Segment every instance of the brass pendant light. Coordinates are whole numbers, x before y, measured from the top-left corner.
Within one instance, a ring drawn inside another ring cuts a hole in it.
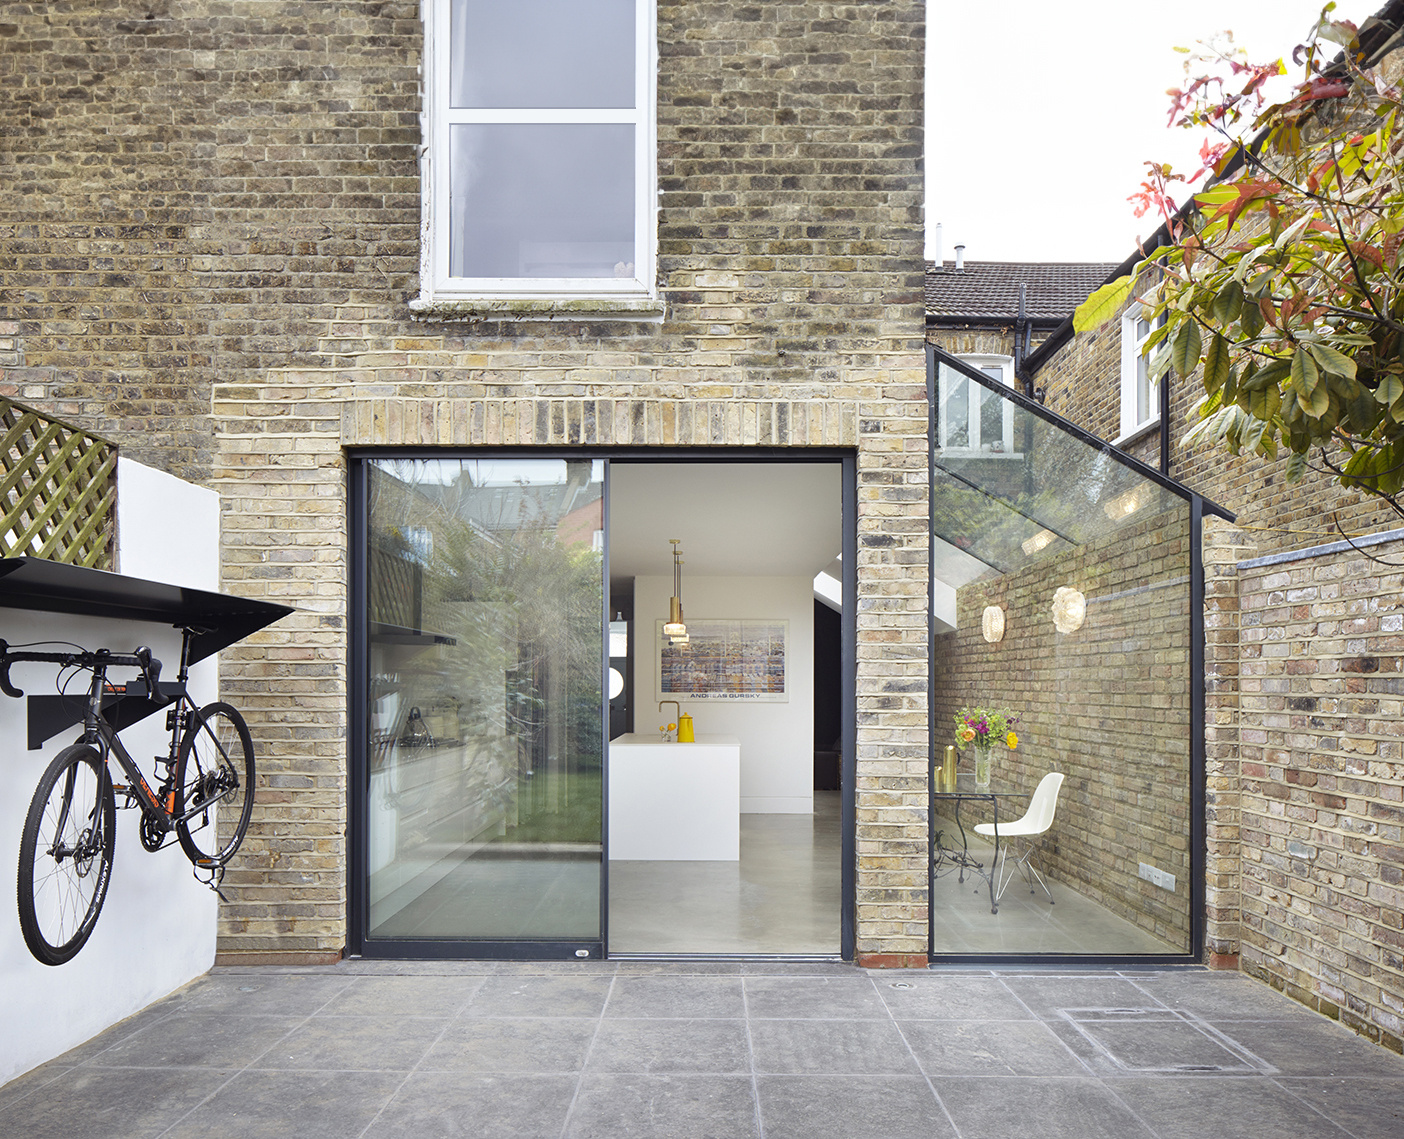
[[[680,554],[677,548],[681,539],[669,539],[672,545],[673,569],[673,594],[670,599],[669,617],[663,628],[663,633],[675,643],[686,640],[688,635],[684,619],[681,598],[681,565]]]

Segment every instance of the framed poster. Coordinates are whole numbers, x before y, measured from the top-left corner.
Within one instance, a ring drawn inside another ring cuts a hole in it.
[[[786,659],[789,620],[743,619],[688,619],[689,643],[675,646],[662,634],[663,620],[655,621],[659,664],[659,699],[677,698],[692,701],[736,701],[788,703]]]

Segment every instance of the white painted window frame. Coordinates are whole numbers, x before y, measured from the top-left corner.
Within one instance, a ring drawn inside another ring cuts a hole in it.
[[[1158,380],[1147,378],[1147,416],[1143,419],[1137,419],[1136,407],[1141,368],[1145,369],[1148,378],[1153,357],[1142,354],[1143,345],[1156,326],[1148,320],[1146,331],[1142,334],[1136,330],[1143,319],[1141,303],[1135,301],[1122,315],[1121,324],[1120,433],[1114,444],[1119,445],[1134,441],[1160,425],[1160,396]]]
[[[945,393],[939,393],[942,407],[939,445],[945,454],[979,454],[983,457],[1023,457],[1013,451],[1014,404],[1010,401],[1003,401],[1001,451],[984,450],[978,404],[973,398],[968,403],[968,447],[952,447],[947,444],[949,420],[945,413]],[[996,366],[1001,369],[1003,384],[1012,387],[1014,383],[1014,362],[1011,356],[992,354],[962,354],[957,358],[979,372]],[[970,388],[973,396],[981,389],[975,381],[963,376]]]
[[[425,43],[421,122],[421,296],[410,308],[430,312],[472,302],[542,302],[539,308],[548,310],[557,303],[575,316],[596,299],[604,312],[628,319],[628,301],[656,302],[657,193],[656,122],[657,37],[655,0],[637,0],[634,108],[509,109],[453,108],[449,104],[451,0],[421,0]],[[453,125],[480,123],[627,123],[635,126],[635,274],[628,278],[456,278],[449,275],[449,134]],[[652,304],[639,305],[641,316],[653,316]]]

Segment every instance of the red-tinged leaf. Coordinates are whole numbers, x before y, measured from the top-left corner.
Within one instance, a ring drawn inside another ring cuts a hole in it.
[[[1302,323],[1310,325],[1316,322],[1328,309],[1324,306],[1317,306],[1306,311],[1301,314]]]
[[[1226,214],[1230,229],[1244,210],[1256,200],[1278,193],[1282,190],[1281,184],[1274,180],[1251,181],[1237,182],[1231,187],[1238,196],[1222,204],[1208,220],[1213,221]]]
[[[1260,312],[1267,324],[1274,328],[1279,328],[1278,319],[1271,300],[1269,297],[1262,297],[1258,303]]]
[[[1385,264],[1385,258],[1383,252],[1379,247],[1363,243],[1349,243],[1349,249],[1356,258],[1369,261],[1377,269],[1383,271]]]
[[[1307,101],[1340,98],[1345,96],[1349,90],[1349,83],[1339,79],[1323,77],[1316,77],[1304,86],[1298,98]]]

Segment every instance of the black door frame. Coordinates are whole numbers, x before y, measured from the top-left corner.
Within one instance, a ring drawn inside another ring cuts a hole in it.
[[[519,458],[605,460],[603,522],[608,535],[610,462],[614,460],[731,464],[748,462],[841,464],[843,600],[841,650],[842,749],[841,770],[841,959],[853,961],[856,950],[856,875],[857,455],[852,449],[761,447],[453,447],[347,448],[349,567],[348,708],[347,955],[392,959],[599,959],[608,955],[608,703],[605,699],[602,726],[605,746],[600,940],[596,941],[492,941],[460,939],[386,939],[369,937],[369,820],[367,724],[369,649],[367,622],[367,470],[371,459]],[[601,674],[607,694],[609,542],[607,536],[603,554],[602,647]]]

